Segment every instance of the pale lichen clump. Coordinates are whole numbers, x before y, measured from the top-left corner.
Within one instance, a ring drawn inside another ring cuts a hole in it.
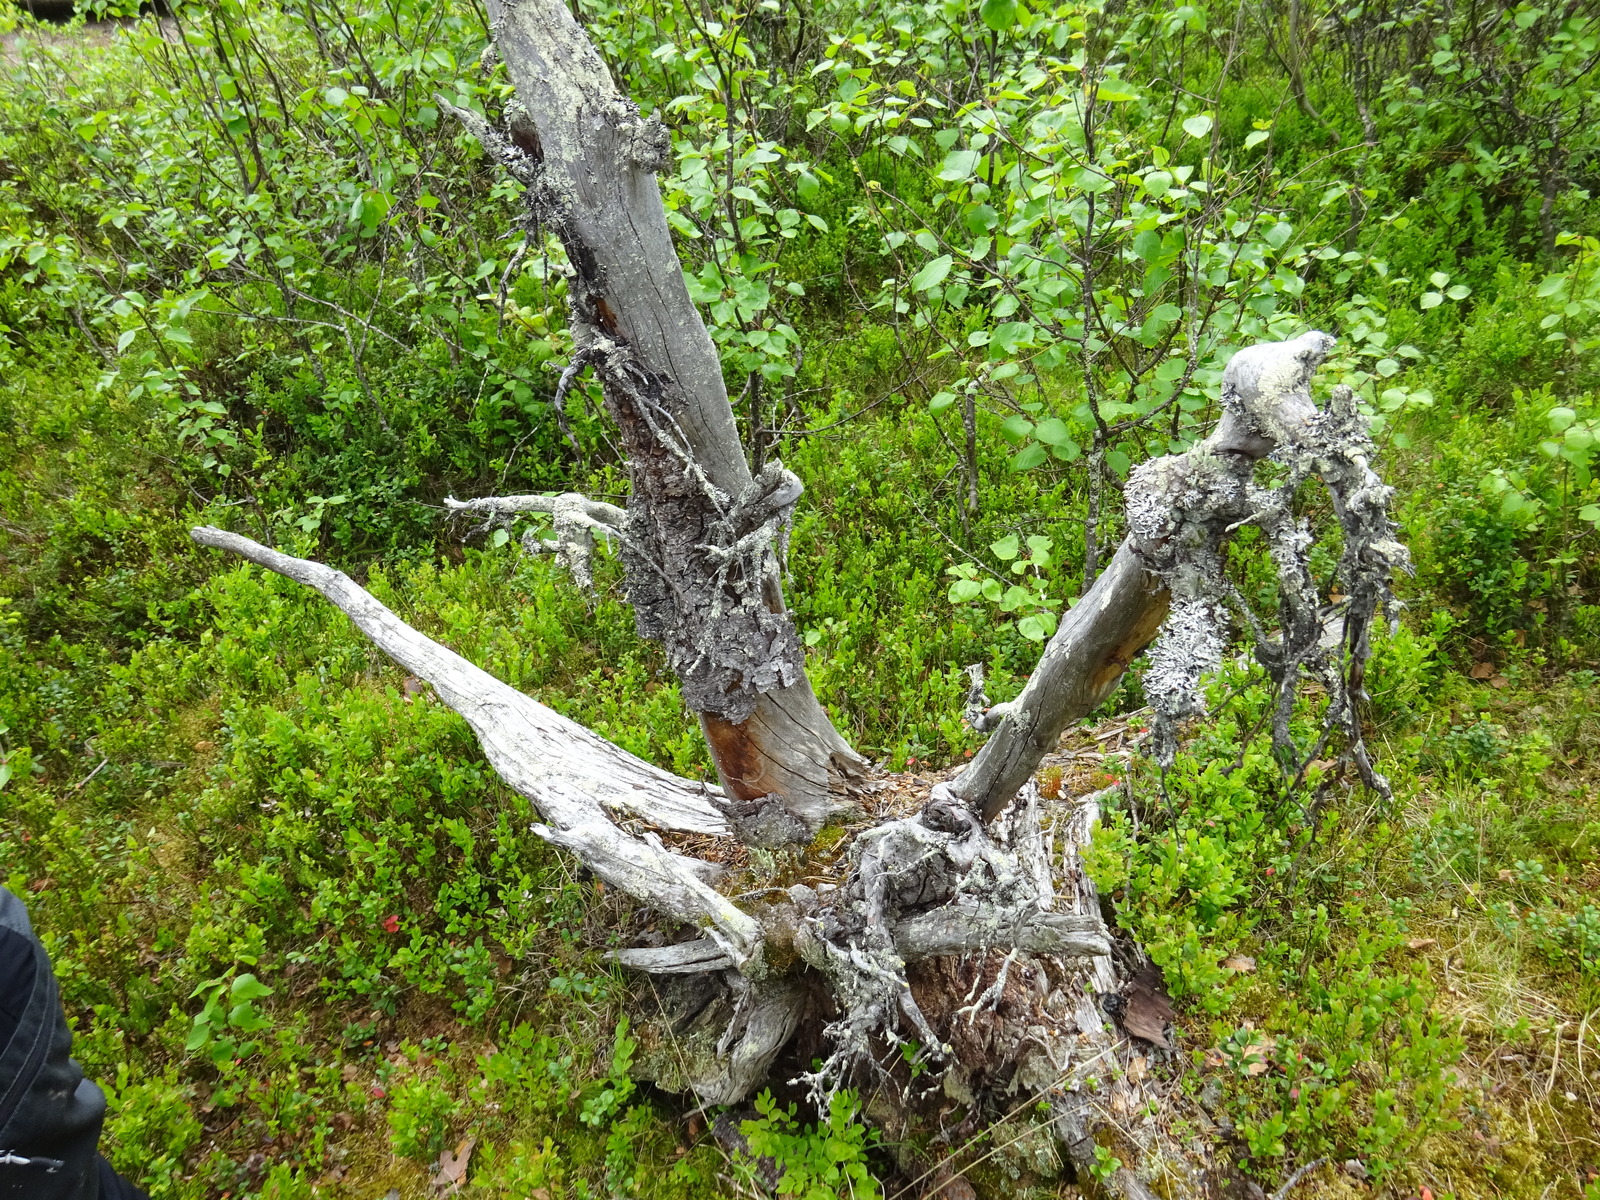
[[[1125,491],[1130,530],[1148,566],[1162,578],[1172,595],[1172,613],[1151,652],[1144,685],[1156,714],[1154,750],[1163,768],[1175,761],[1177,722],[1203,711],[1202,679],[1222,661],[1230,611],[1251,627],[1257,657],[1279,690],[1272,728],[1275,749],[1296,777],[1324,749],[1334,729],[1345,731],[1348,755],[1367,784],[1387,795],[1387,781],[1370,766],[1354,704],[1361,698],[1371,619],[1380,608],[1392,608],[1391,574],[1410,565],[1388,512],[1392,492],[1370,468],[1376,450],[1349,388],[1335,387],[1326,410],[1318,410],[1309,393],[1310,378],[1334,340],[1314,331],[1291,341],[1241,349],[1224,372],[1224,416],[1215,432],[1187,453],[1150,461],[1135,470]],[[1311,530],[1293,508],[1302,485],[1315,476],[1327,487],[1342,528],[1344,547],[1337,574],[1346,598],[1341,612],[1322,608],[1310,564]],[[1229,537],[1247,524],[1260,528],[1277,574],[1277,631],[1270,630],[1227,576],[1225,550]],[[1322,684],[1329,696],[1323,733],[1308,754],[1290,735],[1290,721],[1299,684],[1308,677]],[[1277,481],[1259,483],[1263,461],[1276,465]]]

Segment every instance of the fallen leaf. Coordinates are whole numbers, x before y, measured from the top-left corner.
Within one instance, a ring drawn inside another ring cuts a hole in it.
[[[476,1139],[470,1136],[459,1142],[453,1154],[448,1150],[442,1151],[432,1181],[433,1187],[443,1195],[453,1195],[459,1192],[466,1175]]]
[[[408,704],[412,702],[414,697],[422,693],[426,685],[417,677],[413,675],[406,678],[403,683],[404,701]]]
[[[1144,1079],[1148,1072],[1148,1059],[1143,1056],[1136,1056],[1129,1061],[1126,1070],[1126,1078],[1131,1083],[1137,1083]]]
[[[1270,1067],[1269,1057],[1276,1046],[1276,1037],[1269,1034],[1260,1034],[1255,1042],[1246,1050],[1244,1058],[1245,1074],[1250,1077],[1257,1077],[1265,1073]]]
[[[1147,967],[1135,973],[1124,990],[1124,1003],[1120,1017],[1123,1027],[1131,1034],[1164,1049],[1175,1049],[1166,1032],[1166,1027],[1175,1017],[1159,968]]]
[[[353,1082],[360,1074],[359,1068],[356,1064],[350,1063],[346,1063],[341,1069],[341,1076],[344,1082]]]
[[[1420,1188],[1420,1200],[1434,1200],[1432,1192],[1426,1185]]]
[[[1508,869],[1502,869],[1497,872],[1497,878],[1503,882],[1512,882],[1514,878],[1512,870]]]
[[[1509,679],[1502,675],[1496,675],[1492,676],[1488,681],[1491,687],[1498,689],[1503,689],[1509,685]]]
[[[1256,969],[1256,959],[1250,956],[1242,955],[1233,955],[1223,960],[1221,964],[1223,968],[1242,974],[1253,973]]]
[[[1407,941],[1407,947],[1412,950],[1424,950],[1434,947],[1437,943],[1437,939],[1431,938],[1415,938]]]
[[[971,1183],[963,1175],[955,1175],[944,1182],[928,1195],[928,1200],[977,1200],[977,1194]]]
[[[1495,674],[1493,663],[1483,661],[1474,664],[1469,673],[1469,677],[1478,680],[1486,680]]]

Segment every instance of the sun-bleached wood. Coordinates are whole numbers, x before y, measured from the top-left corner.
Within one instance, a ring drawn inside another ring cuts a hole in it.
[[[758,923],[702,880],[704,864],[621,831],[606,810],[639,817],[661,828],[724,835],[728,828],[706,787],[656,768],[516,690],[411,627],[343,573],[322,564],[282,554],[242,536],[207,526],[190,532],[196,543],[227,551],[318,591],[351,619],[380,649],[434,688],[443,702],[467,720],[499,777],[533,803],[545,820],[533,832],[572,851],[603,880],[683,921],[703,925],[736,965],[759,957],[762,939]]]

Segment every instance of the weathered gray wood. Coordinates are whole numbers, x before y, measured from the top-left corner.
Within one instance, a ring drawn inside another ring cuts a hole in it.
[[[474,115],[453,110],[527,189],[534,212],[562,241],[573,269],[568,286],[575,364],[594,367],[629,457],[631,490],[620,545],[639,632],[663,645],[690,707],[700,715],[727,796],[729,820],[738,834],[760,844],[808,841],[867,765],[836,733],[804,675],[804,651],[781,598],[779,557],[801,481],[773,461],[754,477],[745,463],[717,352],[689,296],[654,176],[670,159],[666,131],[625,99],[562,0],[489,1],[492,34],[518,94],[504,137]],[[586,570],[589,530],[567,538],[556,539],[579,571]]]
[[[1097,915],[1079,915],[1051,912],[1018,913],[986,905],[948,905],[896,923],[893,933],[896,950],[907,963],[938,956],[988,950],[1018,949],[1030,953],[1077,958],[1109,955],[1110,947],[1104,924]]]
[[[407,625],[346,575],[325,565],[285,555],[235,534],[204,526],[190,532],[197,543],[227,551],[317,590],[350,618],[381,649],[436,690],[442,701],[469,721],[489,761],[504,781],[535,804],[547,823],[533,827],[539,835],[574,852],[602,879],[681,921],[709,926],[708,932],[737,965],[759,960],[763,940],[758,923],[701,879],[704,864],[623,832],[607,816],[606,809],[640,817],[663,828],[718,834],[728,831],[706,788],[652,766],[516,690]]]
[[[1200,710],[1199,680],[1221,660],[1225,609],[1242,607],[1222,569],[1222,545],[1240,526],[1260,524],[1279,572],[1281,638],[1278,643],[1257,627],[1256,650],[1281,687],[1276,739],[1287,743],[1288,714],[1299,675],[1310,670],[1330,691],[1330,718],[1348,733],[1353,757],[1367,782],[1382,792],[1388,786],[1367,761],[1350,696],[1359,694],[1370,614],[1388,599],[1389,575],[1409,562],[1386,511],[1390,493],[1369,466],[1374,448],[1347,389],[1336,389],[1327,410],[1319,410],[1310,395],[1310,379],[1335,340],[1314,330],[1293,339],[1242,348],[1223,372],[1223,416],[1209,437],[1184,453],[1151,460],[1134,471],[1125,491],[1130,532],[1108,569],[1063,620],[1018,699],[987,714],[1004,719],[951,790],[991,821],[1007,806],[1071,721],[1085,716],[1108,696],[1135,656],[1159,634],[1144,687],[1156,711],[1156,749],[1163,762],[1170,761],[1175,721]],[[1291,509],[1294,487],[1313,474],[1325,480],[1347,539],[1339,576],[1353,596],[1348,687],[1322,643],[1322,621],[1304,552],[1309,536]],[[1289,468],[1289,485],[1273,489],[1254,483],[1253,465],[1274,451]]]
[[[1047,912],[1018,913],[989,904],[943,906],[896,923],[891,932],[896,953],[906,963],[944,955],[965,954],[979,951],[1019,949],[1029,953],[1088,958],[1110,955],[1110,947],[1104,924],[1097,915]],[[701,938],[669,946],[614,950],[609,957],[623,966],[649,974],[689,974],[723,970],[735,964],[711,938]]]
[[[649,974],[692,974],[723,970],[733,966],[732,960],[714,940],[704,937],[663,947],[626,948],[610,952],[608,957],[622,966]]]
[[[1042,757],[1055,748],[1066,725],[1090,713],[1111,693],[1133,660],[1156,635],[1167,612],[1167,592],[1160,580],[1147,571],[1138,550],[1126,540],[1090,590],[1063,618],[1018,698],[1003,708],[1004,719],[951,788],[952,793],[971,804],[987,820],[994,820],[1033,773]]]

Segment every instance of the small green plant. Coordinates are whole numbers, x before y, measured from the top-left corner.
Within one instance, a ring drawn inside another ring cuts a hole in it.
[[[389,1093],[388,1121],[391,1147],[396,1155],[422,1163],[434,1161],[444,1147],[451,1119],[456,1114],[457,1102],[439,1078],[419,1076],[405,1080],[395,1085]]]
[[[771,1158],[782,1172],[777,1185],[778,1195],[803,1200],[876,1200],[882,1193],[868,1166],[866,1154],[876,1136],[858,1121],[856,1094],[846,1091],[833,1095],[825,1122],[802,1127],[795,1118],[796,1105],[781,1108],[767,1091],[755,1099],[759,1118],[741,1123],[751,1158]]]
[[[598,1127],[608,1123],[624,1106],[635,1090],[635,1085],[628,1073],[638,1044],[629,1035],[629,1020],[624,1016],[619,1019],[616,1030],[610,1074],[600,1083],[596,1091],[584,1101],[580,1114],[580,1120],[587,1125]]]
[[[1047,592],[1047,570],[1052,563],[1050,538],[1031,534],[1026,540],[1026,553],[1018,535],[1009,535],[992,543],[990,550],[1018,581],[1007,585],[1002,575],[991,572],[991,578],[982,578],[985,569],[974,563],[963,563],[949,567],[945,573],[954,577],[947,594],[949,600],[956,604],[982,600],[997,605],[1001,612],[1016,615],[1016,631],[1031,642],[1040,642],[1053,635],[1057,627],[1057,619]]]
[[[270,1027],[271,1022],[260,1010],[257,1001],[273,994],[273,990],[262,983],[252,973],[242,973],[232,977],[220,976],[197,985],[190,998],[205,997],[205,1003],[194,1019],[184,1048],[191,1054],[206,1053],[221,1070],[256,1052],[260,1045],[252,1036]]]
[[[1094,1149],[1094,1162],[1089,1165],[1089,1171],[1095,1178],[1103,1183],[1108,1182],[1123,1166],[1121,1159],[1108,1147],[1097,1144]]]

